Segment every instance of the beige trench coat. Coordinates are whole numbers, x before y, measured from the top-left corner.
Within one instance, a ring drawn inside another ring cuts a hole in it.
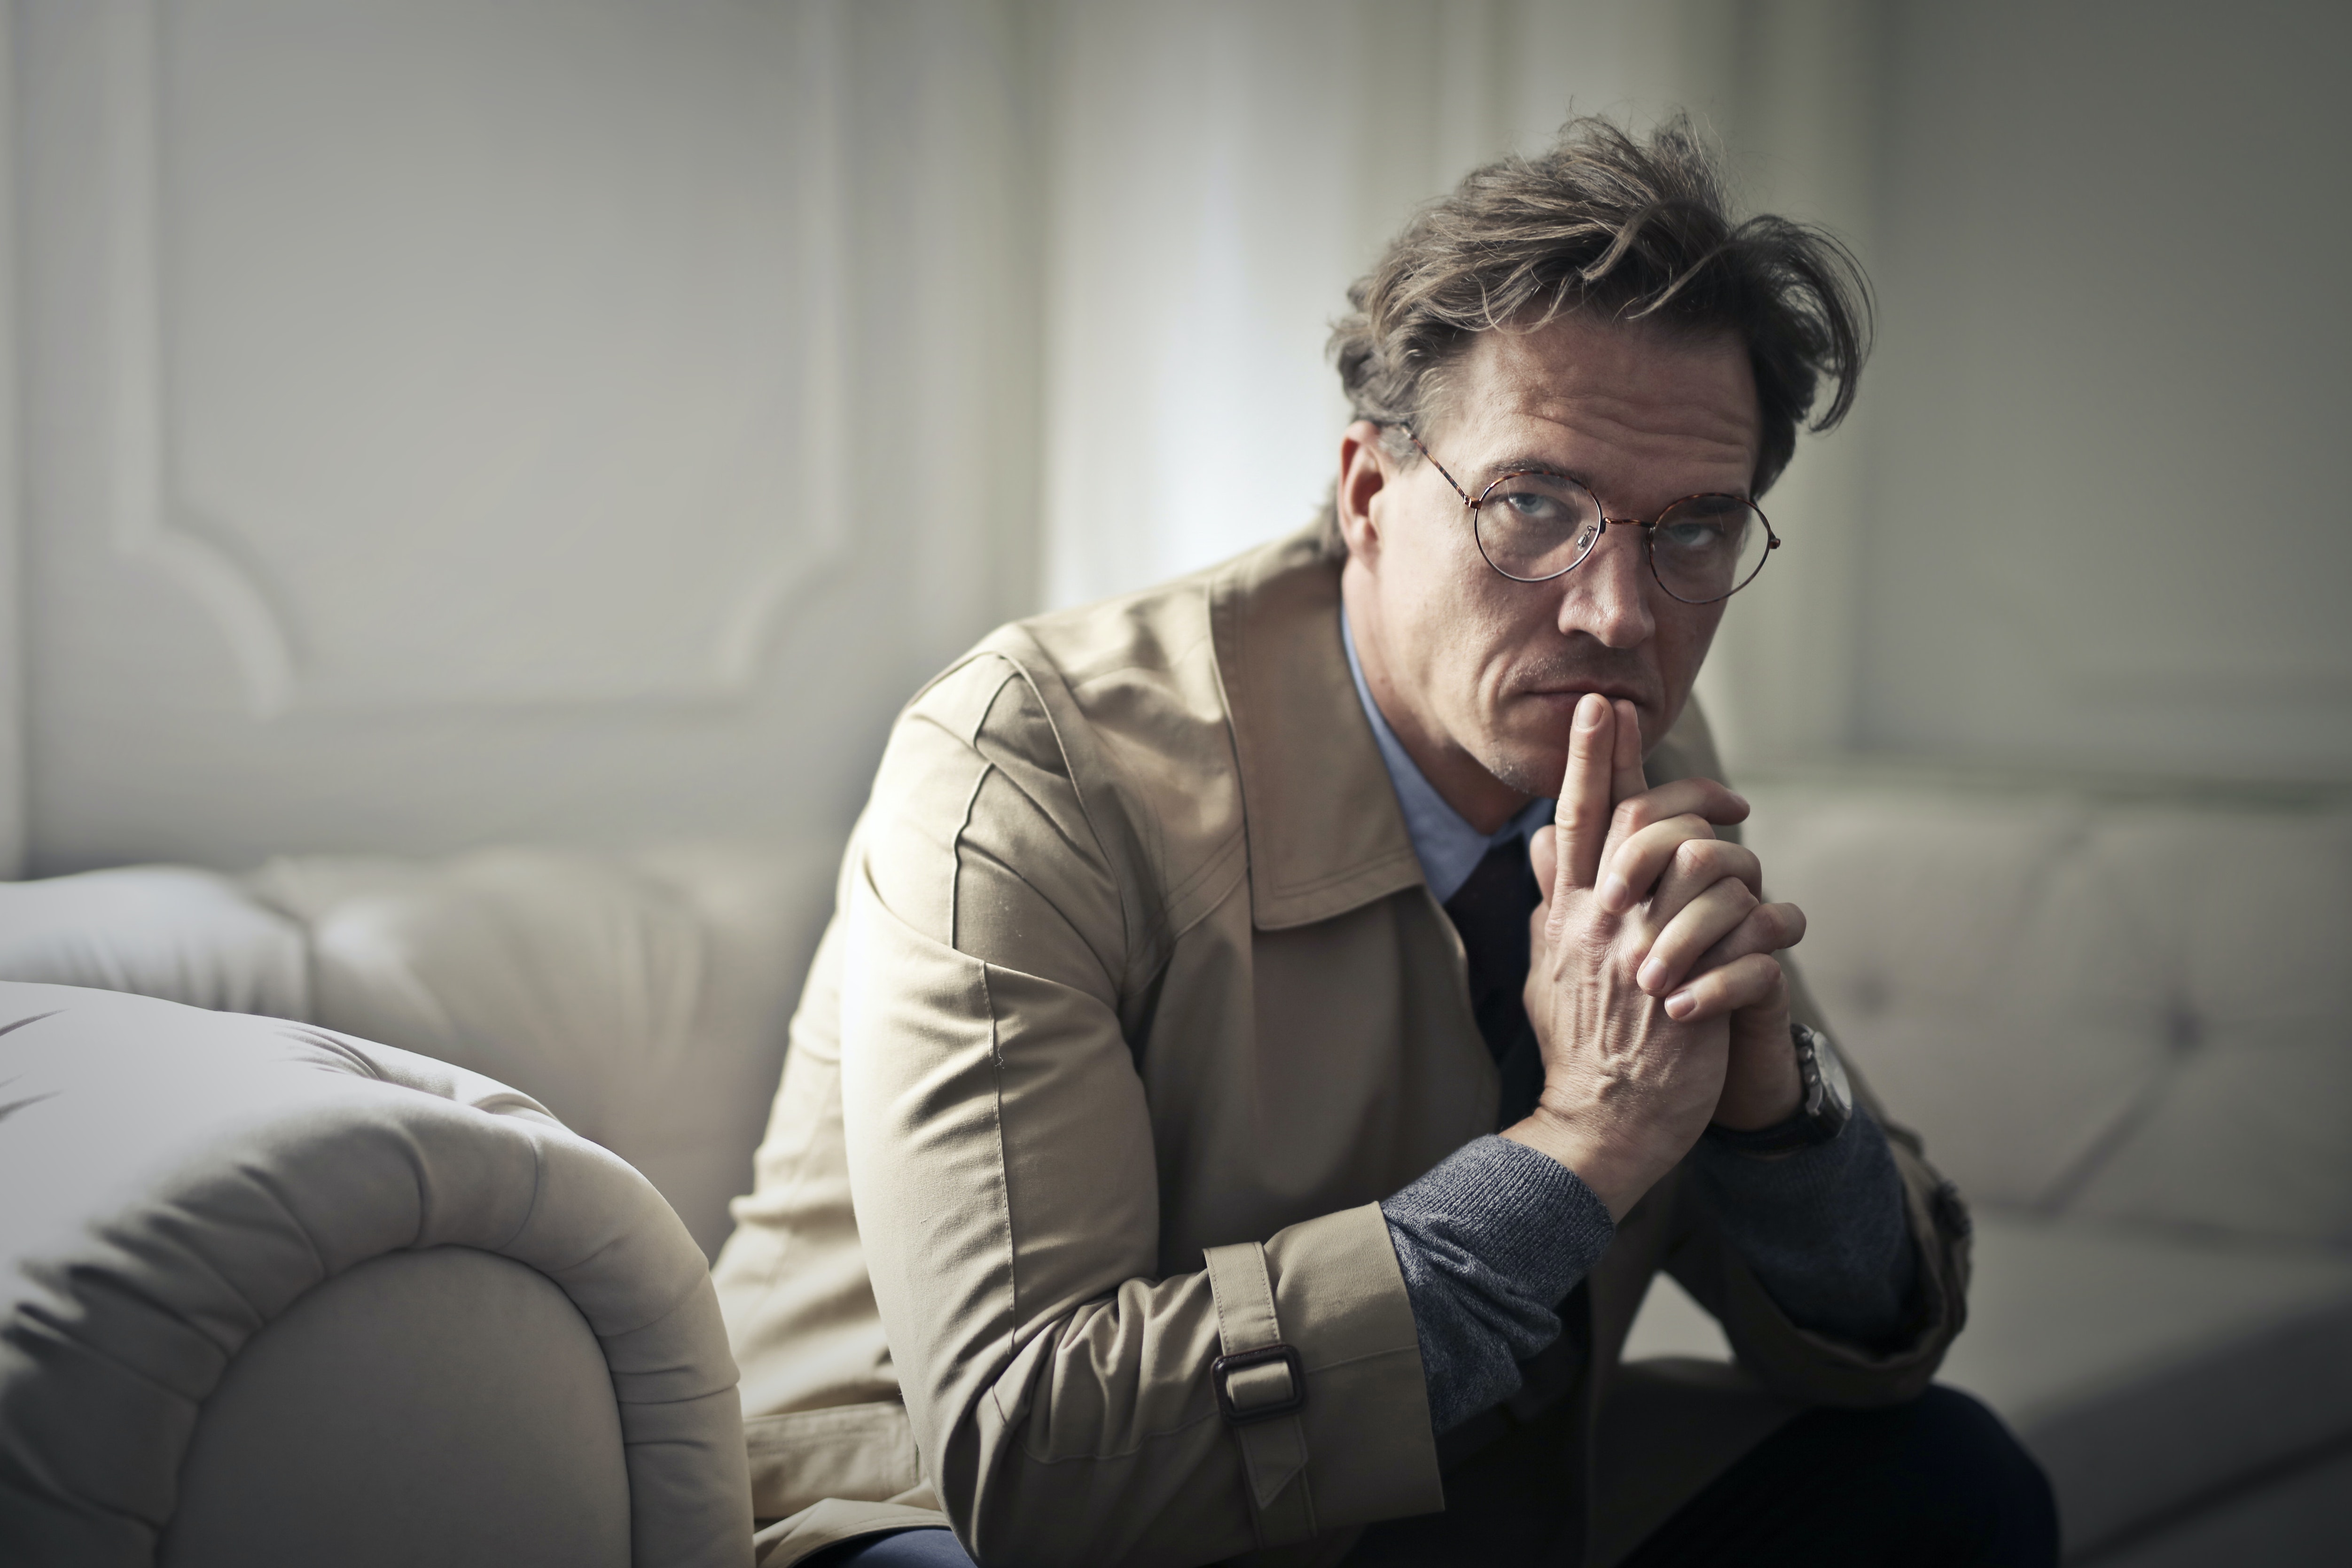
[[[1412,1312],[1378,1203],[1496,1123],[1497,1073],[1472,1018],[1459,938],[1427,889],[1343,656],[1336,565],[1304,534],[1146,594],[1005,627],[929,685],[900,716],[841,873],[838,907],[803,999],[752,1193],[715,1271],[739,1362],[764,1564],[887,1525],[949,1522],[984,1563],[1195,1564],[1262,1552],[1266,1562],[1329,1562],[1366,1522],[1444,1506]],[[1867,1405],[1923,1389],[1963,1318],[1966,1219],[1903,1134],[1895,1146],[1923,1258],[1924,1322],[1899,1348],[1873,1353],[1793,1327],[1717,1235],[1695,1186],[1674,1172],[1629,1215],[1591,1280],[1590,1365],[1541,1366],[1512,1405],[1523,1415],[1566,1397],[1595,1408],[1653,1272],[1666,1268],[1722,1321],[1743,1363],[1770,1388],[1811,1403]],[[1279,1340],[1299,1353],[1307,1395],[1298,1413],[1238,1428],[1221,1417],[1209,1375],[1218,1354]],[[1717,768],[1696,709],[1651,757],[1653,781]]]

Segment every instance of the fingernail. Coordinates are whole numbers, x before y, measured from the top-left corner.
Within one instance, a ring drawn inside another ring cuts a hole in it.
[[[1597,891],[1600,902],[1603,909],[1612,913],[1621,913],[1630,905],[1630,886],[1621,875],[1612,873],[1602,879]]]
[[[1668,977],[1664,965],[1654,959],[1649,959],[1642,965],[1637,974],[1637,983],[1643,990],[1654,994],[1665,985]]]
[[[1665,999],[1664,1007],[1669,1017],[1678,1021],[1682,1020],[1696,1010],[1697,1000],[1693,992],[1686,989],[1676,992]]]

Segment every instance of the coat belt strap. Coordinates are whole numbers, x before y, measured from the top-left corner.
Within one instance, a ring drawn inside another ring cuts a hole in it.
[[[1221,1412],[1242,1448],[1255,1525],[1261,1548],[1303,1540],[1317,1532],[1306,1472],[1307,1451],[1301,1415],[1307,1393],[1304,1368],[1297,1351],[1282,1340],[1263,1245],[1254,1242],[1205,1249],[1204,1256],[1217,1312],[1222,1354],[1212,1365],[1211,1379]]]

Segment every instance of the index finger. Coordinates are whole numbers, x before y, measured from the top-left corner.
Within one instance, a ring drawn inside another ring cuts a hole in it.
[[[1638,711],[1629,700],[1616,699],[1612,705],[1615,731],[1612,759],[1611,801],[1612,809],[1612,830],[1602,841],[1601,857],[1603,863],[1614,854],[1622,841],[1633,831],[1631,823],[1617,820],[1613,809],[1630,800],[1640,798],[1649,792],[1643,761],[1642,738]],[[1603,907],[1617,909],[1622,896],[1605,892],[1602,896]],[[1591,882],[1598,882],[1600,867],[1596,865]]]
[[[1646,792],[1648,788],[1643,764],[1642,731],[1638,711],[1631,701],[1618,698],[1612,705],[1616,729],[1613,753],[1611,791],[1612,806]]]
[[[1614,806],[1611,791],[1619,728],[1608,700],[1595,693],[1580,697],[1572,717],[1566,768],[1555,810],[1556,890],[1590,889],[1595,882]]]

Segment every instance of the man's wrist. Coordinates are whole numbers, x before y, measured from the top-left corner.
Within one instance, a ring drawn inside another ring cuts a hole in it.
[[[1498,1135],[1549,1156],[1575,1175],[1606,1207],[1612,1221],[1620,1221],[1654,1182],[1657,1174],[1646,1168],[1652,1163],[1596,1133],[1584,1119],[1564,1113],[1538,1101],[1535,1112]]]
[[[1803,1106],[1804,1086],[1786,1011],[1782,1010],[1752,1035],[1753,1046],[1735,1036],[1734,1061],[1711,1124],[1731,1132],[1748,1132],[1773,1126],[1797,1114]]]
[[[1802,1081],[1791,1064],[1782,1082],[1776,1084],[1772,1092],[1743,1095],[1736,1102],[1728,1095],[1719,1104],[1711,1124],[1734,1132],[1753,1131],[1775,1125],[1797,1114],[1802,1106]]]
[[[1853,1104],[1851,1088],[1843,1065],[1827,1038],[1805,1024],[1791,1022],[1789,1027],[1790,1046],[1799,1079],[1798,1103],[1784,1118],[1748,1128],[1719,1117],[1708,1127],[1706,1136],[1717,1145],[1753,1156],[1769,1156],[1823,1144],[1834,1139],[1850,1119]]]

